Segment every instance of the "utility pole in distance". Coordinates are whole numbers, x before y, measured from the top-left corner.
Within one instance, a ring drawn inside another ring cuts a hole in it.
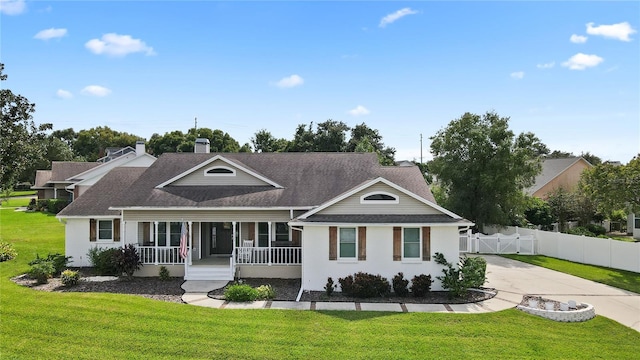
[[[422,134],[420,134],[420,162],[422,165],[423,161],[423,154],[422,150],[423,152]]]

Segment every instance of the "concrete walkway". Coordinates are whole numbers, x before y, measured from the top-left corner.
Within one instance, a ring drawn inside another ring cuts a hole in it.
[[[243,309],[333,310],[412,312],[473,313],[495,312],[515,307],[522,299],[522,295],[538,295],[554,300],[563,301],[574,300],[594,305],[597,314],[608,317],[640,332],[640,295],[548,269],[492,255],[483,255],[487,262],[487,286],[498,290],[497,297],[481,302],[468,304],[415,304],[348,302],[306,302],[284,301],[259,301],[248,303],[236,303],[213,299],[207,296],[208,292],[225,286],[227,282],[221,281],[186,281],[182,286],[185,292],[182,298],[185,303],[214,308]]]

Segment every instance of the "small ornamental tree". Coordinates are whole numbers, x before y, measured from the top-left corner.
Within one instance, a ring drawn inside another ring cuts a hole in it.
[[[125,273],[128,279],[132,278],[135,271],[140,269],[142,263],[138,254],[136,247],[132,244],[128,244],[123,248],[118,251],[114,252],[113,257],[113,262],[119,274]]]

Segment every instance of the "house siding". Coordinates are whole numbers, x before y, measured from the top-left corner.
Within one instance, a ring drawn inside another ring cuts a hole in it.
[[[96,247],[105,249],[108,248],[122,247],[122,242],[104,241],[89,242],[90,232],[90,221],[88,218],[78,219],[69,219],[66,219],[65,234],[65,256],[71,256],[69,266],[78,267],[87,267],[91,266],[87,254],[91,247]]]
[[[432,286],[432,290],[442,290],[442,285],[435,277],[442,274],[442,266],[436,264],[433,260],[415,262],[393,261],[393,226],[367,226],[367,253],[366,260],[345,262],[329,260],[329,226],[323,226],[313,227],[305,227],[302,243],[303,249],[303,286],[305,290],[322,291],[328,277],[332,277],[335,283],[341,278],[359,271],[382,275],[390,281],[399,272],[403,272],[406,279],[411,280],[415,275],[424,274],[430,274],[435,281]],[[456,263],[459,256],[458,232],[456,227],[431,227],[431,253],[439,252],[443,254],[448,261]]]
[[[219,185],[250,186],[264,186],[269,184],[221,160],[217,160],[200,168],[182,178],[175,181],[170,185],[177,186],[196,186]],[[216,166],[221,166],[234,169],[236,172],[235,176],[204,176],[204,170]]]
[[[379,183],[367,188],[323,210],[318,212],[318,214],[328,215],[361,214],[441,214],[441,212],[428,206],[421,202],[385,184]],[[361,204],[360,201],[361,196],[373,192],[386,192],[398,196],[400,202],[396,203],[382,204],[378,203],[372,204]]]
[[[560,188],[570,191],[575,189],[581,177],[582,172],[591,166],[583,159],[581,159],[568,168],[556,177],[539,189],[532,195],[535,197],[546,199],[550,193]]]
[[[126,221],[195,221],[210,222],[247,221],[256,222],[254,221],[265,222],[269,221],[276,222],[288,222],[290,219],[290,214],[288,210],[250,210],[246,211],[240,210],[161,210],[154,211],[133,210],[124,210],[122,218]]]

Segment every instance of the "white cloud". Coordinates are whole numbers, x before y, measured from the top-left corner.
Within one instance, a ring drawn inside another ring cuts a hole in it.
[[[349,114],[353,116],[360,116],[369,114],[370,112],[368,109],[361,105],[358,105],[357,107],[348,111],[348,115]]]
[[[595,67],[605,60],[597,55],[589,55],[587,54],[579,53],[574,55],[569,59],[565,62],[562,63],[562,66],[567,67],[571,70],[584,70],[589,67]]]
[[[303,84],[304,83],[304,79],[298,75],[295,74],[288,77],[283,78],[276,83],[276,86],[282,88],[289,88],[299,86]]]
[[[537,64],[536,66],[537,68],[542,69],[546,69],[553,68],[555,66],[555,62],[549,62],[551,63]]]
[[[570,41],[573,43],[579,43],[577,44],[586,43],[588,39],[588,37],[587,36],[583,36],[575,34],[572,34],[570,38]]]
[[[518,71],[520,72],[512,72],[510,75],[511,78],[514,79],[518,80],[523,79],[523,78],[525,74],[523,71]]]
[[[68,99],[73,98],[73,94],[70,92],[66,90],[62,89],[58,89],[56,93],[57,96],[62,99]]]
[[[103,97],[109,95],[111,92],[111,90],[107,88],[97,85],[89,85],[82,89],[81,92],[86,95],[94,96],[99,97]]]
[[[102,54],[119,57],[129,55],[127,54],[141,52],[148,56],[156,55],[152,47],[146,45],[142,40],[133,38],[129,35],[121,35],[114,33],[103,34],[102,39],[93,39],[87,42],[85,46],[87,49],[95,54],[101,55]]]
[[[628,42],[632,40],[629,36],[637,32],[628,22],[623,22],[617,24],[607,25],[593,26],[594,23],[590,23],[586,24],[587,29],[586,32],[591,35],[596,35]]]
[[[18,15],[26,11],[26,4],[24,0],[0,0],[0,13],[7,15]]]
[[[52,39],[55,38],[60,38],[66,35],[67,33],[67,29],[61,28],[49,28],[51,29],[46,29],[39,32],[34,36],[35,39],[46,40]]]
[[[404,8],[392,13],[387,15],[382,18],[379,24],[379,27],[386,27],[387,25],[392,23],[407,15],[417,14],[418,12],[409,8]]]

